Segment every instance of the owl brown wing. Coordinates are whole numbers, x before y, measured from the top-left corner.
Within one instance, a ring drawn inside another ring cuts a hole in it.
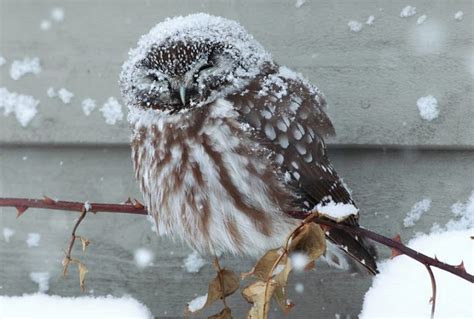
[[[240,121],[250,127],[254,138],[258,139],[260,144],[268,149],[280,177],[295,192],[293,206],[298,209],[311,209],[318,204],[332,201],[336,203],[351,204],[355,206],[351,196],[328,159],[326,148],[323,138],[335,134],[334,128],[330,120],[323,110],[326,103],[321,92],[299,75],[286,68],[272,64],[264,67],[261,73],[241,92],[228,97],[234,104],[240,115]],[[371,272],[376,273],[375,250],[363,240],[336,229],[328,229],[327,237]],[[358,225],[358,216],[353,216],[343,222],[352,225]]]

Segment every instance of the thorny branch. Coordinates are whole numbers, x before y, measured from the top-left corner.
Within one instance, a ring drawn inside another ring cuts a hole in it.
[[[468,281],[474,284],[474,276],[466,272],[463,263],[456,266],[447,264],[440,261],[436,258],[432,258],[408,247],[399,241],[394,240],[359,226],[357,227],[336,222],[323,218],[315,216],[316,217],[312,217],[312,221],[321,225],[324,225],[340,229],[353,234],[365,237],[389,247],[394,249],[403,254],[423,264],[438,268],[451,273]],[[295,218],[302,219],[306,218],[309,213],[307,212],[289,212],[290,215]]]
[[[444,263],[440,261],[436,258],[432,258],[410,248],[399,242],[364,228],[346,225],[341,223],[337,223],[328,219],[312,215],[311,220],[318,224],[340,229],[353,234],[363,236],[377,242],[394,249],[421,263],[426,266],[436,267],[443,270],[451,273],[474,284],[474,276],[468,273],[465,269],[463,263],[457,266]],[[53,200],[48,198],[42,199],[8,198],[0,198],[0,207],[16,207],[18,211],[18,216],[22,215],[28,208],[36,208],[82,212],[84,206],[84,202],[76,202]],[[140,215],[147,215],[147,211],[145,207],[137,201],[128,201],[123,204],[91,203],[88,211],[93,212],[124,213]],[[301,211],[287,213],[293,217],[299,219],[305,219],[312,213]]]

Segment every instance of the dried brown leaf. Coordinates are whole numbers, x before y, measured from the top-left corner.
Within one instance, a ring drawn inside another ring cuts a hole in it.
[[[273,291],[273,296],[277,302],[284,312],[286,314],[292,309],[294,305],[288,300],[287,295],[287,290],[286,288],[289,274],[292,268],[291,265],[291,261],[288,259],[286,259],[286,262],[282,270],[276,274],[273,280],[275,285],[275,289]]]
[[[304,270],[307,271],[314,269],[316,265],[315,261],[313,261],[315,260],[311,261],[305,266]]]
[[[195,313],[211,305],[216,301],[233,294],[237,291],[240,285],[240,280],[238,276],[233,271],[225,269],[220,270],[214,279],[209,283],[208,288],[207,299],[204,305],[200,308],[195,311],[190,311],[188,305],[185,310],[185,313],[188,314]],[[221,285],[221,280],[222,282],[223,285]]]
[[[272,279],[269,283],[262,281],[258,281],[246,287],[242,290],[242,294],[245,299],[250,303],[252,303],[252,308],[248,311],[247,319],[258,319],[267,318],[268,316],[269,305],[270,299],[273,294],[275,287],[275,283]]]
[[[321,256],[325,252],[326,248],[326,242],[325,235],[323,231],[319,225],[312,223],[308,223],[303,225],[293,236],[291,240],[289,248],[289,252],[298,252],[303,254],[307,256],[309,263],[315,260]]]
[[[213,315],[207,318],[210,319],[231,319],[233,318],[231,314],[231,309],[226,307],[222,311],[217,314]]]
[[[230,295],[234,293],[239,288],[240,282],[239,277],[232,271],[225,268],[218,272],[217,276],[209,283],[208,292],[208,301],[207,305],[217,300],[221,299]],[[223,287],[221,287],[221,279],[223,284]]]
[[[63,277],[66,277],[67,275],[69,266],[71,259],[66,256],[67,257],[64,257],[62,261],[63,269]]]
[[[85,289],[85,276],[88,271],[87,267],[83,264],[79,262],[78,265],[79,275],[80,283],[80,287],[82,290],[83,292]]]
[[[85,252],[90,243],[90,241],[88,239],[81,236],[77,236],[80,238],[82,244],[82,248],[84,252]]]
[[[250,272],[242,273],[241,277],[244,279],[252,275],[256,277],[261,280],[265,281],[269,278],[271,270],[274,265],[282,253],[281,249],[274,249],[268,251],[265,255],[258,260],[256,264]],[[285,255],[280,262],[282,264],[286,261],[287,257]]]

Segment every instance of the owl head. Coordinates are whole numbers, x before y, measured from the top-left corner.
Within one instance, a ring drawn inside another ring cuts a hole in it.
[[[200,13],[182,17],[171,18],[157,25],[139,40],[136,48],[130,50],[128,59],[123,65],[120,81],[123,98],[130,109],[150,110],[172,114],[179,112],[188,112],[241,89],[260,71],[265,62],[271,61],[271,57],[255,39],[237,22],[214,16]]]

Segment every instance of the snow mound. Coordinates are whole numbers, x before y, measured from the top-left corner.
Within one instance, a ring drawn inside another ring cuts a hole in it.
[[[404,217],[403,223],[405,227],[410,227],[414,226],[416,222],[420,219],[422,215],[430,209],[431,205],[431,199],[427,198],[415,203],[415,204],[405,218]]]
[[[378,265],[380,273],[374,279],[372,286],[366,294],[364,299],[363,308],[359,318],[430,318],[431,307],[429,300],[432,294],[430,278],[424,266],[408,257],[401,255],[391,260],[385,261]],[[463,259],[466,270],[471,273],[474,271],[474,259],[472,253],[474,249],[474,241],[470,238],[474,233],[474,227],[467,230],[456,230],[419,236],[408,243],[410,248],[420,251],[429,256],[435,257],[450,264],[458,265]],[[437,297],[435,318],[474,318],[473,302],[474,298],[474,290],[471,283],[446,272],[433,267],[437,285]]]
[[[413,7],[409,5],[405,7],[404,7],[400,13],[400,17],[404,18],[409,17],[410,17],[416,14],[416,7]]]
[[[382,262],[379,266],[380,274],[376,276],[370,289],[365,296],[362,313],[359,318],[380,318],[384,317],[399,318],[430,318],[431,305],[427,302],[431,296],[431,282],[425,268],[419,263],[404,255],[400,255],[393,259]],[[449,221],[444,228],[438,226],[429,234],[420,234],[408,243],[409,247],[431,257],[435,257],[451,265],[458,265],[463,261],[466,271],[470,273],[474,272],[474,260],[472,252],[474,251],[474,241],[471,237],[474,233],[474,190],[466,202],[467,203],[458,202],[452,205],[451,210],[454,215],[461,219]],[[471,283],[439,269],[432,267],[437,285],[436,318],[474,318],[474,290]]]
[[[206,264],[206,261],[196,252],[192,252],[194,253],[189,254],[185,260],[184,261],[184,267],[188,273],[198,273],[202,267]]]
[[[19,319],[29,318],[46,319],[57,319],[61,318],[76,319],[100,319],[104,318],[127,319],[131,318],[138,319],[152,319],[154,318],[150,310],[144,305],[138,301],[130,297],[124,297],[118,298],[110,296],[100,297],[63,297],[55,295],[35,294],[30,295],[16,296],[0,296],[0,318]]]
[[[439,116],[438,102],[437,102],[436,98],[431,95],[427,95],[429,96],[422,97],[417,100],[417,104],[421,118],[428,121],[431,121],[435,119]]]
[[[32,73],[36,75],[40,73],[42,70],[39,58],[37,57],[31,58],[27,57],[22,60],[16,60],[12,62],[10,69],[10,75],[13,80],[17,80],[29,73]]]
[[[19,94],[14,92],[9,92],[6,88],[2,87],[0,90],[0,109],[4,107],[4,115],[7,116],[11,113],[14,113],[18,121],[23,127],[27,126],[37,113],[37,106],[40,102],[31,96]]]
[[[108,99],[103,105],[100,110],[101,111],[106,123],[110,125],[114,125],[117,121],[121,121],[123,118],[122,107],[120,103],[113,97],[109,97]]]
[[[352,21],[349,21],[347,25],[348,25],[350,31],[355,32],[359,32],[361,31],[363,27],[362,23],[359,22],[354,20],[350,20]]]

